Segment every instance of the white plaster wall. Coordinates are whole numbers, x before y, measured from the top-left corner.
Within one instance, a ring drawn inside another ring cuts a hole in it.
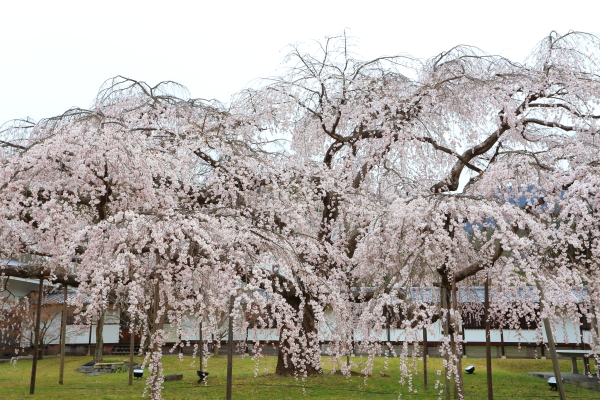
[[[76,326],[68,325],[66,330],[67,344],[89,344],[89,330],[86,326],[81,330],[76,330]],[[120,328],[119,325],[110,324],[105,324],[103,331],[103,340],[105,344],[109,344],[118,343],[119,339],[119,332]],[[92,325],[91,343],[94,344],[96,340],[96,325]],[[50,344],[59,344],[61,341],[57,341]]]
[[[277,329],[264,329],[258,330],[250,329],[248,332],[248,341],[274,341],[279,340],[279,335]]]
[[[6,285],[6,291],[0,291],[0,296],[5,297],[11,295],[15,296],[19,298],[28,295],[32,291],[37,291],[39,287],[39,281],[33,280],[16,278],[10,277]]]
[[[119,342],[119,335],[120,329],[118,311],[116,310],[107,310],[105,317],[105,322],[103,330],[103,342],[109,344]],[[67,325],[66,330],[66,344],[89,344],[89,328],[85,326],[78,330],[76,325]],[[53,320],[50,330],[58,332],[60,329],[61,317],[60,315]],[[92,333],[91,344],[95,343],[96,339],[96,324],[92,324]],[[50,342],[49,344],[60,344],[60,337],[55,340]]]

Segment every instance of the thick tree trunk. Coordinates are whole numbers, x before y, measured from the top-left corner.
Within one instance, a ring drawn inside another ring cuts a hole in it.
[[[306,303],[303,310],[302,331],[303,338],[288,339],[293,340],[293,344],[300,349],[299,354],[300,361],[295,364],[291,355],[287,350],[291,347],[286,335],[285,327],[282,328],[282,333],[280,341],[276,371],[276,375],[289,377],[306,373],[309,376],[314,376],[321,375],[322,371],[319,365],[315,366],[312,361],[320,360],[320,348],[317,336],[317,331],[315,317],[313,308]],[[294,295],[286,298],[287,302],[297,311],[300,312],[300,299]]]
[[[98,320],[96,327],[96,343],[94,357],[94,362],[98,363],[103,361],[103,337],[104,319],[105,313],[103,310]]]

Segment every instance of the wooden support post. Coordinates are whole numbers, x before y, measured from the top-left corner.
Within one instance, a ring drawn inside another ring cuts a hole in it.
[[[446,311],[444,323],[444,335],[448,336],[450,333],[449,315],[450,309],[448,302],[449,298],[448,294],[448,290],[446,286],[443,285],[440,287],[442,304],[442,309]],[[450,378],[448,375],[448,367],[444,367],[445,385],[445,396],[446,400],[450,400],[451,396],[450,391]],[[448,353],[446,353],[445,357],[447,364],[450,358]]]
[[[347,366],[350,370],[350,358],[353,353],[353,346],[351,342],[351,348],[350,346],[349,353],[347,355]]]
[[[424,390],[428,390],[427,373],[427,364],[428,350],[427,329],[423,327],[423,363],[424,385]]]
[[[592,332],[592,339],[594,343],[594,344],[598,344],[598,336],[600,335],[598,319],[596,316],[596,310],[594,305],[592,303],[590,310],[590,311],[592,315],[591,324]]]
[[[391,312],[388,306],[387,309],[387,317],[386,321],[387,325],[387,349],[386,353],[389,358],[391,355],[391,339],[390,324],[390,320]]]
[[[485,324],[486,346],[486,366],[487,384],[488,400],[493,400],[493,390],[492,371],[491,348],[490,326],[489,315],[489,277],[487,277],[485,282],[484,293],[484,312]]]
[[[552,331],[550,323],[549,318],[545,317],[547,318],[543,318],[543,322],[546,334],[551,357],[558,390],[559,394],[561,400],[566,400],[566,396],[562,379],[559,363]],[[543,303],[545,302],[545,298],[543,290],[540,284],[537,281],[536,284],[540,293],[540,314],[543,310]]]
[[[506,358],[505,354],[504,337],[503,331],[502,327],[500,331],[501,345],[501,355],[504,360]]]
[[[549,348],[551,355],[556,381],[560,397],[561,400],[566,400],[566,396],[562,380],[559,363],[552,331],[549,320],[548,318],[544,318],[543,321],[548,341]]]
[[[64,373],[65,352],[66,338],[66,331],[67,309],[68,289],[66,285],[64,285],[63,288],[64,293],[63,298],[63,303],[61,319],[61,332],[60,355],[59,385],[63,385]]]
[[[579,327],[580,339],[581,345],[581,349],[584,350],[586,349],[586,344],[584,338],[584,333],[582,324],[580,322]],[[589,373],[589,359],[585,357],[583,357],[583,362],[584,374],[587,376]]]
[[[30,394],[34,394],[35,389],[37,366],[39,346],[39,334],[41,319],[41,312],[43,296],[43,277],[40,277],[38,293],[38,300],[36,316],[36,320],[34,336],[34,350],[32,366],[31,374],[30,389]]]
[[[158,317],[158,312],[160,300],[159,285],[158,281],[157,281],[154,288],[154,304],[152,316],[152,331],[153,337],[157,330],[158,330],[159,324],[157,321]]]
[[[204,345],[203,340],[203,326],[202,321],[200,321],[199,326],[199,370],[203,372],[203,360],[204,362],[203,356],[204,358],[203,349]]]
[[[128,385],[131,386],[133,382],[134,357],[135,341],[135,333],[133,329],[132,322],[131,318],[130,317],[129,324],[130,343],[129,354],[129,378]]]
[[[234,298],[233,294],[230,298],[229,310],[228,337],[228,350],[227,373],[227,377],[226,400],[232,400],[232,373],[233,351],[233,308]]]
[[[467,357],[466,346],[464,343],[466,342],[466,336],[464,324],[462,325],[461,326],[461,334],[463,339],[462,348],[462,354],[465,359]]]
[[[90,326],[89,330],[88,345],[87,356],[91,356],[91,344],[92,332],[93,322],[92,318],[88,316]]]
[[[545,346],[542,342],[542,345],[540,347],[541,353],[541,357],[542,359],[546,359],[545,352]]]

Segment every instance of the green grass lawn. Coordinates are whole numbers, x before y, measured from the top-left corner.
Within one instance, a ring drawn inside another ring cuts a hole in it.
[[[428,359],[429,390],[423,391],[422,363],[418,362],[419,374],[414,376],[413,385],[418,393],[409,393],[406,381],[404,387],[399,383],[400,375],[396,360],[389,359],[389,368],[385,368],[383,357],[375,359],[374,376],[367,379],[357,376],[348,377],[328,374],[332,365],[324,358],[326,375],[319,377],[308,378],[304,381],[293,378],[281,378],[273,375],[276,362],[276,357],[262,358],[258,366],[258,377],[254,378],[255,362],[249,358],[236,357],[234,361],[234,378],[233,399],[397,399],[402,392],[401,398],[422,399],[436,399],[440,390],[435,388],[436,380],[443,378],[437,375],[437,370],[442,368],[441,359]],[[26,399],[37,398],[45,400],[90,399],[140,399],[146,380],[134,380],[133,386],[128,386],[128,373],[123,373],[89,376],[76,372],[76,368],[88,361],[89,357],[67,357],[65,371],[65,385],[58,385],[59,358],[49,358],[39,362],[35,396],[29,396],[31,361],[22,359],[14,368],[12,364],[0,364],[0,399]],[[547,383],[543,379],[528,377],[527,373],[533,371],[552,371],[551,360],[499,360],[493,360],[495,396],[499,398],[536,399],[557,398],[557,393],[549,390]],[[182,363],[177,356],[164,356],[164,374],[184,374],[183,381],[164,382],[163,396],[167,399],[225,399],[226,358],[210,358],[207,370],[211,373],[207,385],[197,384],[196,367],[190,366],[191,359],[187,356]],[[476,374],[463,376],[466,399],[487,398],[485,366],[485,359],[464,359],[464,364],[476,366]],[[567,397],[575,399],[600,399],[600,392],[566,385]],[[561,371],[570,372],[570,361],[561,361]],[[358,364],[361,360],[355,356],[352,361]]]

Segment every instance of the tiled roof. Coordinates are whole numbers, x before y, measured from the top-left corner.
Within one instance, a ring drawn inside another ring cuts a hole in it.
[[[44,295],[43,300],[43,304],[63,304],[64,294],[62,290],[50,293]],[[76,296],[76,291],[70,289],[67,294],[68,301],[73,300]],[[89,299],[87,295],[84,295],[84,303],[89,303]]]

